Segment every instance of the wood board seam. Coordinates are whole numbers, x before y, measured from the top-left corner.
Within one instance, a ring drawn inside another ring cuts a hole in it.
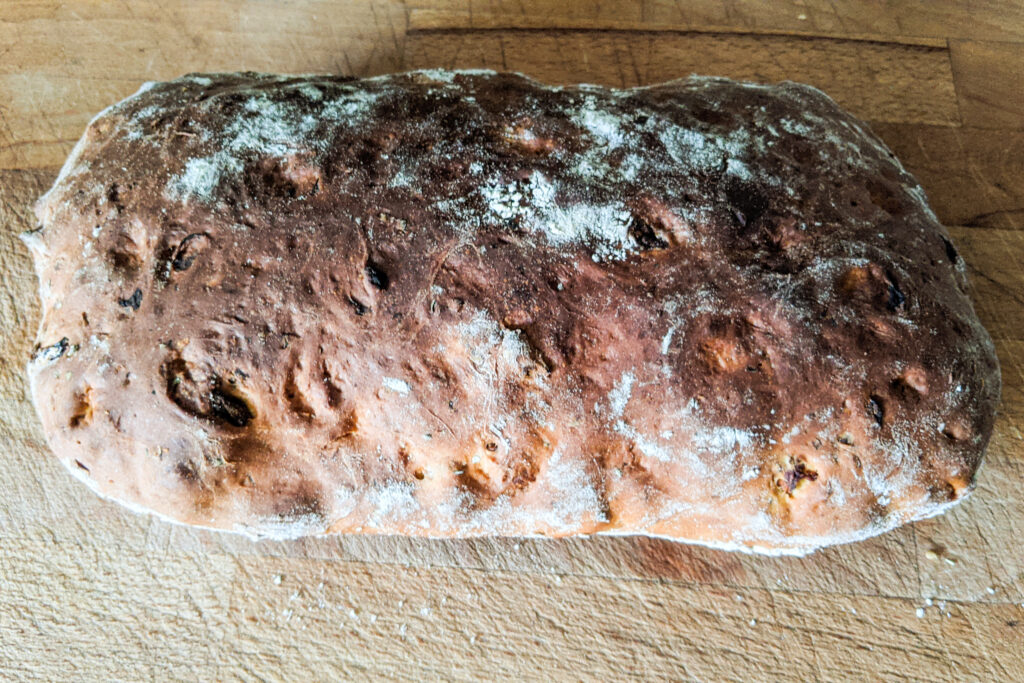
[[[475,15],[456,12],[441,12],[425,9],[410,9],[407,33],[469,31],[509,31],[516,30],[594,32],[651,33],[687,33],[774,36],[788,36],[796,38],[818,38],[830,40],[844,40],[947,49],[949,39],[939,36],[890,35],[866,32],[862,33],[850,33],[789,29],[737,27],[719,24],[710,24],[703,27],[610,20],[578,21],[560,18],[545,26],[530,25],[529,21],[520,21],[513,17],[489,14]],[[485,19],[483,24],[473,24],[481,16]],[[1001,41],[1018,45],[1020,41]]]
[[[1022,228],[1009,228],[997,225],[988,225],[983,222],[987,219],[1008,216],[1012,216],[1018,214],[1024,215],[1024,206],[995,210],[974,215],[965,220],[958,221],[956,225],[973,230],[1003,230],[1020,231]]]
[[[597,28],[525,27],[521,26],[499,27],[410,28],[406,34],[406,38],[444,34],[534,33],[617,34],[637,36],[673,35],[680,36],[779,37],[803,41],[867,43],[889,46],[899,46],[937,52],[949,52],[949,41],[945,39],[935,39],[924,42],[910,42],[894,41],[883,36],[871,34],[861,35],[824,35],[812,33],[802,34],[784,31],[721,28],[721,30],[712,30],[680,28],[645,28],[641,29]]]
[[[957,76],[957,70],[955,66],[953,53],[952,42],[947,37],[946,41],[948,66],[950,70],[952,84],[953,86],[957,117],[959,122],[959,127],[963,129],[965,120],[964,113],[963,100],[960,80]],[[972,127],[977,128],[977,126]]]

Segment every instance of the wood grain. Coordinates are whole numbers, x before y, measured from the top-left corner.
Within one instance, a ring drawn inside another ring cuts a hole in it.
[[[1024,5],[1014,0],[984,0],[967,3],[950,0],[877,1],[873,0],[777,0],[770,2],[751,0],[688,0],[642,0],[638,2],[595,2],[591,0],[564,0],[554,3],[543,0],[447,0],[440,2],[409,0],[411,30],[463,28],[485,29],[502,28],[542,28],[774,33],[873,40],[885,42],[916,42],[941,45],[948,38],[977,38],[989,40],[1024,40]]]
[[[991,229],[982,230],[960,227],[950,228],[951,234],[967,265],[972,287],[972,298],[979,316],[989,333],[997,340],[1024,340],[1024,268],[1024,231]]]
[[[27,250],[17,237],[22,232],[35,226],[35,221],[31,208],[34,202],[48,187],[56,176],[56,168],[43,171],[0,171],[0,272],[4,278],[0,292],[0,321],[3,333],[0,337],[0,402],[21,400],[25,394],[24,369],[31,343],[38,325],[38,307],[33,299],[37,297],[34,271]],[[5,420],[10,415],[5,409],[0,414]]]
[[[1024,478],[1024,460],[1021,456],[1023,443],[1018,432],[1016,440],[1016,457],[1010,459],[990,460],[979,479],[978,487],[967,504],[940,518],[916,524],[916,534],[921,597],[992,603],[1021,603],[1024,599],[1024,556],[1018,548],[1005,549],[1008,539],[1020,539],[1024,533],[1024,503],[1019,494],[1021,482]],[[1009,435],[1003,426],[999,431],[1004,438]]]
[[[872,127],[897,155],[901,161],[921,182],[935,211],[944,223],[976,227],[1024,229],[1024,143],[1024,131],[1004,130],[995,131],[973,128],[890,124],[873,122]]]
[[[1000,43],[985,41],[958,41],[950,41],[952,64],[956,79],[960,108],[964,124],[975,127],[1017,130],[1024,130],[1024,47],[1019,43]]]
[[[40,0],[0,4],[0,469],[0,679],[163,680],[513,679],[882,680],[1024,680],[1019,652],[1024,626],[1024,506],[1019,495],[1024,476],[1024,144],[1019,103],[1024,6],[1014,0],[876,2],[872,0],[708,0],[623,3],[523,0],[370,2],[306,0],[64,2]],[[237,69],[368,74],[406,68],[449,65],[511,67],[552,82],[651,83],[695,71],[770,81],[788,78],[816,84],[870,123],[923,185],[969,268],[976,308],[996,341],[1004,378],[1003,403],[975,495],[950,513],[862,543],[830,549],[807,558],[756,558],[647,539],[485,539],[443,542],[378,536],[257,543],[138,516],[88,494],[51,457],[26,393],[23,368],[39,318],[29,255],[15,235],[34,224],[29,205],[49,184],[89,117],[148,81],[194,70]]]
[[[114,679],[241,678],[245,680],[328,680],[374,678],[479,680],[479,673],[516,680],[572,680],[582,678],[668,680],[715,680],[724,671],[742,671],[755,680],[775,680],[781,672],[797,680],[863,680],[865,671],[886,679],[927,680],[961,671],[984,678],[1009,680],[1024,673],[1015,654],[1019,605],[948,603],[916,615],[920,600],[792,593],[758,589],[712,589],[651,581],[376,565],[348,562],[312,563],[297,558],[236,557],[169,553],[155,556],[133,548],[85,547],[36,540],[15,542],[0,558],[0,572],[24,578],[0,608],[2,618],[24,623],[13,604],[33,608],[40,616],[31,627],[10,630],[0,647],[13,655],[0,662],[0,675],[58,679],[71,669]],[[91,628],[61,617],[54,598],[74,588],[79,610],[91,620]]]

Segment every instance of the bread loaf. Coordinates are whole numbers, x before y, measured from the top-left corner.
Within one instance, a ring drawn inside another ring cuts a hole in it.
[[[768,86],[701,76],[644,88],[548,87],[521,75],[476,71],[423,71],[373,78],[209,73],[146,86],[93,120],[51,189],[37,204],[39,228],[26,235],[40,280],[43,315],[29,378],[49,446],[69,469],[101,495],[175,521],[276,539],[327,533],[383,533],[441,537],[506,535],[643,534],[737,550],[791,554],[871,536],[944,510],[968,494],[991,432],[1001,382],[993,346],[967,298],[965,267],[915,181],[871,130],[813,87],[789,82]]]

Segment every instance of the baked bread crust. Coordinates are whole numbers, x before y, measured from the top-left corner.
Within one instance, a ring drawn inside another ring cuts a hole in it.
[[[1001,382],[994,349],[966,294],[966,270],[917,183],[876,136],[814,87],[786,82],[771,87],[700,76],[645,88],[549,87],[515,73],[423,71],[363,79],[208,73],[152,85],[96,116],[37,210],[40,227],[27,235],[40,281],[43,318],[28,376],[49,445],[71,471],[105,497],[188,524],[279,538],[326,533],[389,533],[428,536],[643,534],[739,550],[794,554],[870,536],[943,510],[969,493],[992,428]]]

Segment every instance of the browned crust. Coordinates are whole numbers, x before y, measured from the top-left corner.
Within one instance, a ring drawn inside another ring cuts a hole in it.
[[[41,228],[25,237],[35,255],[45,310],[30,375],[40,417],[56,455],[101,494],[185,523],[279,537],[330,532],[398,533],[434,536],[633,533],[764,552],[798,552],[864,537],[941,510],[969,492],[992,429],[1001,380],[992,344],[965,295],[966,270],[915,181],[872,133],[816,89],[793,83],[764,86],[701,77],[633,90],[546,87],[518,74],[433,71],[367,79],[218,73],[151,85],[94,119],[52,190],[37,205]]]

